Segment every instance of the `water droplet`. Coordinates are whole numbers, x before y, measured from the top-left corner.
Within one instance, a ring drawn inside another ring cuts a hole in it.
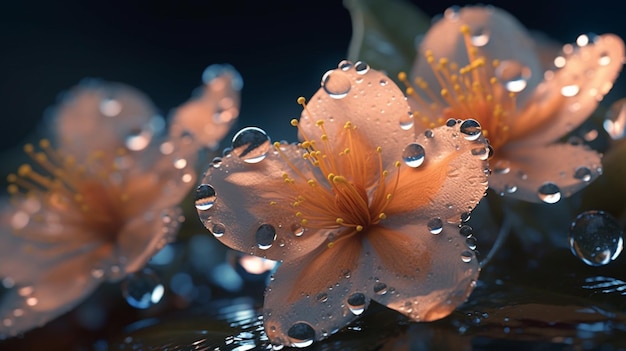
[[[411,143],[404,148],[402,155],[403,160],[408,167],[416,168],[423,164],[425,157],[425,151],[423,147],[419,144],[415,143]]]
[[[577,168],[576,169],[574,173],[574,178],[585,182],[589,182],[591,179],[592,173],[590,169],[585,166],[581,166]]]
[[[225,231],[225,226],[221,223],[215,223],[211,226],[210,231],[214,236],[219,238],[220,237],[224,235]]]
[[[376,282],[373,288],[374,292],[378,295],[382,295],[386,294],[388,290],[387,285],[381,282]]]
[[[475,30],[474,31],[471,36],[471,41],[473,46],[480,47],[485,46],[489,41],[490,36],[489,35],[489,30],[486,28],[482,27]]]
[[[495,71],[496,76],[503,84],[506,90],[516,93],[522,91],[526,88],[531,75],[531,70],[519,62],[512,60],[503,60],[497,67]]]
[[[161,283],[159,277],[151,270],[146,268],[138,272],[129,274],[123,282],[121,286],[123,295],[129,305],[138,309],[146,309],[160,302],[161,299],[164,293],[164,287]]]
[[[301,348],[307,347],[311,345],[315,339],[316,333],[312,326],[305,322],[297,322],[290,327],[287,332],[287,336],[291,339],[292,346],[296,347]]]
[[[610,64],[611,62],[611,58],[607,52],[602,52],[598,60],[598,64],[601,66],[606,66]]]
[[[443,223],[441,219],[442,218],[434,218],[430,220],[429,220],[427,224],[428,230],[433,234],[438,234],[442,232],[443,228]]]
[[[202,184],[197,187],[195,197],[195,207],[199,210],[206,210],[210,209],[214,205],[216,198],[216,194],[214,188],[210,185],[206,184]]]
[[[232,143],[232,153],[240,158],[247,163],[257,163],[261,161],[266,157],[271,145],[270,137],[262,129],[255,127],[246,127],[237,132],[233,138]]]
[[[355,293],[348,297],[347,301],[348,307],[351,312],[356,315],[358,315],[362,314],[365,308],[366,299],[364,294],[360,293]]]
[[[518,189],[517,185],[505,184],[504,188],[505,192],[510,194],[515,193]]]
[[[498,160],[495,164],[493,170],[494,173],[499,174],[508,174],[510,171],[510,162],[506,160]]]
[[[434,137],[434,133],[432,129],[428,129],[424,131],[424,133],[425,137],[430,139]]]
[[[212,161],[211,162],[211,166],[214,168],[219,168],[222,164],[222,158],[220,157],[214,157]]]
[[[471,237],[469,236],[473,235],[473,229],[471,226],[467,225],[463,225],[459,228],[459,232],[462,236],[467,237]]]
[[[101,113],[105,116],[109,117],[113,117],[117,116],[121,113],[122,109],[122,106],[120,102],[112,98],[105,98],[101,100],[99,107]]]
[[[259,248],[263,250],[269,249],[272,245],[276,238],[276,231],[273,225],[267,224],[262,224],[257,230],[255,234],[256,241]]]
[[[128,149],[134,151],[139,151],[145,149],[149,144],[152,138],[152,132],[146,129],[135,129],[130,131],[125,140],[125,144]]]
[[[457,120],[452,118],[451,118],[446,121],[446,126],[450,127],[454,127],[457,123]]]
[[[202,80],[204,84],[209,85],[215,80],[225,75],[229,75],[231,79],[230,83],[233,89],[237,90],[241,90],[243,87],[243,80],[241,76],[237,70],[232,66],[228,64],[213,64],[207,67],[206,67],[202,74]]]
[[[489,152],[488,148],[484,147],[477,147],[479,148],[474,148],[470,151],[473,156],[477,156],[480,160],[487,160],[489,157]]]
[[[346,60],[342,60],[338,65],[338,68],[342,70],[343,71],[347,71],[351,69],[353,65],[354,64],[350,61]]]
[[[561,94],[565,97],[571,97],[575,96],[579,93],[580,89],[580,87],[579,86],[575,84],[570,84],[572,85],[567,85],[562,87],[561,90]]]
[[[345,97],[349,92],[351,88],[351,84],[350,80],[346,74],[341,71],[329,70],[324,74],[322,78],[321,85],[325,92],[331,97],[336,99],[340,99]]]
[[[592,210],[579,214],[570,226],[569,241],[571,252],[586,264],[592,266],[600,266],[605,265],[616,259],[620,254],[623,248],[623,231],[615,218],[611,215],[605,212]]]
[[[304,229],[300,224],[294,223],[291,227],[292,232],[295,236],[299,237],[303,235],[304,231]]]
[[[465,139],[471,141],[475,140],[479,138],[481,134],[481,127],[478,121],[471,119],[469,119],[462,122],[460,128],[460,132],[464,134]]]
[[[400,125],[401,129],[406,130],[410,130],[414,125],[414,117],[413,113],[409,112],[404,116],[400,118]]]
[[[557,185],[551,182],[547,182],[539,187],[538,191],[538,195],[541,200],[545,202],[550,204],[558,202],[561,198],[561,194],[560,189]]]
[[[327,293],[319,293],[316,298],[318,302],[323,303],[328,301],[328,297]]]
[[[471,251],[463,251],[461,254],[461,260],[466,263],[467,263],[471,262],[473,255]]]
[[[475,237],[471,236],[466,239],[466,244],[470,250],[475,250],[477,246],[477,240]]]
[[[367,73],[370,69],[369,65],[366,63],[361,61],[357,61],[355,65],[355,69],[357,73],[358,74],[363,75]]]

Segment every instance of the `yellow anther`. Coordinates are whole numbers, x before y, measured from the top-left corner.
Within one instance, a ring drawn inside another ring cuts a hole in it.
[[[357,225],[355,229],[356,229],[357,232],[361,232],[364,228],[363,226],[359,225]]]
[[[444,66],[448,64],[448,59],[444,57],[439,59],[439,64],[440,66]]]
[[[341,218],[336,218],[335,222],[340,225],[344,223],[344,220]]]
[[[334,178],[336,177],[335,174],[331,173],[330,172],[327,176],[327,179],[331,182],[333,182]]]
[[[295,127],[296,126],[298,126],[298,120],[296,119],[292,119],[290,122],[291,125]]]
[[[282,176],[283,179],[288,179],[289,175],[287,173],[283,173]]]
[[[14,174],[9,174],[6,179],[7,179],[8,182],[13,182],[17,181],[17,176]]]
[[[394,164],[395,167],[398,168],[400,167],[401,163],[400,161],[396,161]]]
[[[398,79],[403,82],[407,80],[407,74],[404,72],[399,72],[398,75]]]
[[[349,154],[350,153],[350,149],[349,148],[345,148],[343,152],[345,154]]]
[[[495,69],[498,65],[499,67],[500,61],[501,60],[496,59],[495,58],[492,62],[492,65]]]
[[[297,103],[301,105],[305,105],[306,104],[306,100],[305,98],[301,96],[302,97],[298,97],[297,102]]]
[[[277,202],[275,201],[271,201],[268,203],[272,206],[278,205],[277,204]]]
[[[464,34],[470,34],[470,29],[468,25],[462,25],[460,28],[460,32]]]
[[[17,174],[20,176],[25,176],[30,173],[32,172],[32,170],[31,166],[27,164],[22,164],[18,169],[18,170]]]
[[[491,77],[490,80],[489,80],[491,84],[495,84],[497,83],[497,79],[495,77]]]
[[[277,141],[273,143],[273,146],[277,149],[279,149],[281,144],[279,143],[281,142],[277,142]]]
[[[19,190],[18,186],[14,184],[9,184],[7,188],[8,193],[11,195],[17,194],[19,191]]]
[[[385,213],[380,213],[378,216],[378,218],[382,220],[385,219],[387,218],[385,217],[387,217]]]
[[[302,225],[304,226],[308,224],[308,220],[306,219],[302,219],[301,222]]]
[[[390,193],[389,192],[386,196],[386,199],[389,200],[392,198],[392,194]]]
[[[351,121],[347,121],[344,125],[344,129],[349,129],[353,126],[352,125]]]
[[[39,142],[40,147],[42,148],[46,148],[50,147],[50,141],[47,139],[41,139]]]
[[[322,134],[321,136],[321,140],[326,141],[328,140],[328,136],[326,134]]]
[[[446,97],[450,94],[449,93],[447,89],[441,89],[441,92],[440,93],[442,97]]]
[[[383,152],[382,151],[382,147],[380,146],[379,146],[376,148],[376,152],[379,153]]]
[[[387,177],[389,172],[386,170],[385,169],[382,173],[383,178],[384,177]]]
[[[413,87],[410,87],[406,88],[406,94],[408,95],[412,95],[416,92],[415,91]]]
[[[316,184],[315,180],[311,180],[313,179],[307,181],[307,183],[311,186],[315,186]]]
[[[316,126],[320,127],[324,125],[324,121],[322,120],[317,120],[316,122]]]
[[[327,245],[327,246],[329,249],[333,247],[334,247],[334,242],[329,242]]]
[[[301,143],[301,147],[304,149],[308,149],[311,148],[312,145],[310,141],[305,141]]]
[[[302,217],[303,216],[302,212],[299,212],[299,211],[295,213],[295,216],[298,217]]]
[[[30,153],[34,151],[34,148],[32,144],[26,144],[25,143],[24,148],[23,148],[26,153]]]

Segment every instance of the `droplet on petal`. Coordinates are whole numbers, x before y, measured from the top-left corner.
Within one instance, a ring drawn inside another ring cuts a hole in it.
[[[263,250],[269,249],[272,245],[276,238],[276,231],[273,225],[267,224],[262,224],[257,230],[255,234],[256,241],[259,248]]]
[[[538,191],[538,195],[541,200],[547,203],[552,204],[558,202],[561,198],[561,192],[559,187],[555,184],[551,182],[547,182],[539,187]]]
[[[433,234],[438,234],[442,232],[443,228],[443,221],[439,218],[434,218],[430,220],[429,220],[427,224],[428,230]]]
[[[287,334],[291,341],[291,345],[295,347],[302,348],[307,347],[311,345],[315,339],[316,335],[315,331],[313,327],[307,323],[303,322],[299,322],[294,324],[288,329]]]
[[[360,293],[354,293],[349,297],[347,301],[349,310],[353,313],[353,314],[358,315],[362,314],[365,308],[366,299],[364,294]]]
[[[489,31],[486,27],[482,27],[475,30],[474,31],[471,36],[471,41],[473,46],[480,47],[484,46],[489,43],[490,35]]]
[[[299,237],[303,235],[304,231],[304,229],[301,224],[294,223],[291,227],[292,232],[295,236]]]
[[[561,94],[565,97],[571,97],[575,96],[579,93],[580,89],[580,87],[579,86],[575,84],[570,84],[572,85],[567,85],[562,87],[561,90]]]
[[[346,60],[342,60],[338,65],[338,68],[342,70],[343,71],[347,71],[351,69],[353,65],[354,64],[350,61]]]
[[[232,153],[240,158],[247,163],[258,163],[264,159],[270,149],[271,143],[270,137],[262,129],[255,127],[246,127],[234,135],[232,142]]]
[[[409,130],[413,128],[414,124],[414,117],[413,113],[409,112],[408,114],[400,118],[400,125],[401,129],[405,130]]]
[[[514,60],[503,60],[497,67],[495,73],[496,77],[502,82],[504,86],[509,92],[516,93],[523,91],[528,86],[528,81],[531,77],[531,70],[519,62]]]
[[[197,187],[195,197],[195,207],[199,210],[207,210],[211,208],[214,204],[216,199],[216,195],[215,190],[211,185],[206,184],[202,184]]]
[[[570,226],[569,239],[570,248],[572,253],[586,264],[592,266],[600,266],[605,265],[616,259],[622,251],[623,247],[623,230],[615,218],[611,215],[602,211],[587,211],[578,215]]]
[[[151,269],[144,269],[142,271],[130,274],[125,279],[122,284],[122,292],[128,304],[138,309],[146,309],[158,303],[164,295],[164,287],[159,278]]]
[[[224,235],[225,231],[225,226],[221,223],[214,223],[209,229],[210,231],[214,236],[219,238],[220,237]]]
[[[321,85],[325,92],[331,97],[336,99],[340,99],[345,97],[350,92],[351,88],[351,84],[350,80],[346,74],[341,71],[329,70],[324,74],[322,78]]]
[[[359,62],[356,62],[355,67],[356,73],[362,75],[366,74],[370,69],[369,65],[366,63],[361,61],[357,61]]]
[[[592,172],[589,168],[585,166],[581,166],[576,169],[574,173],[574,178],[586,182],[590,181],[592,176]]]
[[[480,137],[481,133],[481,127],[478,121],[471,119],[467,119],[461,123],[460,129],[461,133],[463,133],[466,140],[470,140],[471,141],[476,140]]]
[[[466,263],[472,262],[471,261],[473,257],[473,253],[470,251],[463,251],[461,254],[461,260]]]
[[[382,295],[386,294],[388,290],[387,285],[381,282],[376,282],[373,288],[374,292],[378,295]]]
[[[420,144],[416,143],[412,143],[407,145],[403,151],[402,156],[403,160],[408,167],[416,168],[423,164],[425,157],[425,150]]]

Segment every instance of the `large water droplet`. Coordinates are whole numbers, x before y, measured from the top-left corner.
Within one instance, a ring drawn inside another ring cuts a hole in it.
[[[571,252],[586,264],[592,266],[600,266],[605,265],[616,259],[622,251],[623,247],[623,231],[616,219],[611,215],[602,211],[596,211],[592,210],[579,214],[570,226],[569,241]]]
[[[290,327],[287,332],[287,336],[291,339],[291,346],[301,348],[310,346],[316,338],[316,333],[313,327],[307,323],[303,322],[297,322]]]
[[[151,270],[146,268],[138,272],[129,274],[122,283],[122,292],[128,304],[137,309],[146,309],[158,303],[164,295],[164,287],[161,283],[159,277]]]
[[[401,129],[405,130],[409,130],[413,128],[414,124],[414,117],[413,113],[409,112],[407,114],[400,118],[400,125]]]
[[[406,165],[410,167],[415,168],[419,167],[424,161],[425,157],[425,150],[420,144],[416,143],[412,143],[407,145],[404,149],[402,153],[402,158]]]
[[[561,94],[565,97],[571,97],[575,96],[579,93],[580,89],[580,87],[579,86],[575,84],[570,84],[572,85],[567,85],[562,87],[561,90]]]
[[[321,85],[325,92],[331,97],[336,99],[340,99],[345,97],[349,92],[351,88],[351,84],[350,80],[346,74],[341,71],[329,70],[324,74],[322,78]]]
[[[351,61],[347,60],[343,60],[338,64],[338,68],[342,70],[343,71],[347,71],[351,69],[353,65],[353,64]]]
[[[588,167],[584,166],[580,166],[575,170],[574,174],[574,178],[586,182],[590,181],[592,176],[592,172],[591,171]]]
[[[503,60],[497,67],[495,71],[495,75],[503,84],[506,90],[515,93],[523,91],[526,87],[531,76],[531,70],[519,62],[512,60]]]
[[[362,314],[365,308],[366,299],[364,294],[360,293],[353,293],[347,300],[348,308],[353,314],[358,315]]]
[[[471,119],[469,119],[462,122],[460,128],[460,132],[464,134],[465,139],[472,141],[477,139],[480,137],[481,133],[481,127],[478,121]]]
[[[232,144],[232,154],[233,154],[241,158],[245,163],[257,163],[261,161],[266,157],[271,145],[270,137],[262,129],[255,127],[247,127],[242,129],[233,137]]]
[[[199,210],[206,210],[210,209],[214,205],[216,198],[216,194],[214,188],[210,185],[206,184],[202,184],[197,187],[195,197],[195,207]]]
[[[292,232],[295,236],[299,237],[303,235],[304,231],[304,229],[301,224],[294,223],[291,227]]]
[[[357,61],[355,65],[355,69],[357,73],[357,74],[362,75],[366,74],[370,69],[369,65],[366,63],[361,61]]]
[[[474,254],[470,251],[463,251],[461,254],[461,260],[466,263],[467,263],[471,262],[473,255]]]
[[[263,250],[269,249],[272,245],[276,238],[276,231],[273,225],[267,224],[262,224],[257,230],[255,234],[256,241],[259,248]]]
[[[430,220],[429,220],[427,224],[428,230],[433,234],[438,234],[442,232],[443,228],[443,221],[439,218],[434,218]]]
[[[550,204],[558,202],[561,198],[561,194],[560,189],[557,185],[551,182],[547,182],[539,187],[538,191],[538,195],[541,200],[545,202]]]
[[[211,233],[216,237],[218,237],[218,238],[224,235],[225,231],[225,226],[221,223],[216,223],[212,224],[211,228],[209,228]]]
[[[386,294],[388,290],[387,285],[381,282],[376,282],[373,288],[374,292],[378,295],[382,295]]]
[[[471,36],[471,42],[473,46],[480,47],[485,46],[489,41],[490,37],[488,28],[482,27],[474,30]]]

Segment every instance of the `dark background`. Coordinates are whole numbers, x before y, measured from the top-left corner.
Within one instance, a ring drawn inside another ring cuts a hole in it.
[[[272,135],[292,118],[298,116],[300,109],[295,101],[298,96],[311,96],[319,86],[321,74],[345,57],[351,34],[350,15],[340,0],[292,1],[138,0],[85,1],[64,0],[60,1],[7,1],[0,4],[0,102],[2,123],[0,129],[0,151],[21,145],[40,119],[46,107],[53,105],[58,94],[88,76],[127,83],[148,94],[163,114],[185,101],[199,84],[202,70],[211,63],[230,63],[241,72],[244,82],[240,126],[258,125],[267,130],[274,139],[293,139],[295,135]],[[488,3],[507,9],[529,28],[543,31],[561,42],[573,41],[578,34],[585,32],[613,32],[626,37],[625,5],[609,0],[598,0],[591,2],[556,0],[528,0],[524,1],[492,1]],[[452,4],[462,5],[467,2],[412,0],[430,16],[438,14]],[[625,83],[617,82],[617,88],[624,87]]]

